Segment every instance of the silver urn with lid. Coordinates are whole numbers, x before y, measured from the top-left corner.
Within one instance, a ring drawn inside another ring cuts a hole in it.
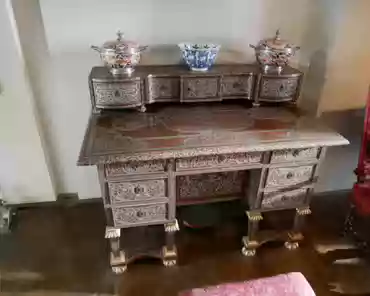
[[[261,66],[265,72],[276,72],[280,73],[284,67],[288,65],[290,60],[300,48],[300,47],[293,45],[285,40],[281,38],[280,31],[281,30],[277,30],[275,36],[271,38],[261,40],[257,45],[250,45],[255,51],[256,58],[258,62]]]
[[[105,42],[101,47],[95,46],[91,46],[91,48],[99,52],[101,59],[106,66],[110,68],[110,72],[114,75],[120,75],[124,74],[128,75],[133,73],[135,66],[140,62],[140,58],[141,52],[147,48],[147,46],[139,46],[139,44],[135,42],[124,39],[122,34],[119,30],[117,33],[117,39],[115,40]]]

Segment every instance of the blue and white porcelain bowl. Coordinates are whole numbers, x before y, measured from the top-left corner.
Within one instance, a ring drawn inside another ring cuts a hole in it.
[[[181,50],[183,59],[192,71],[207,71],[214,63],[216,59],[218,53],[221,46],[213,44],[201,44],[185,43],[177,44]]]

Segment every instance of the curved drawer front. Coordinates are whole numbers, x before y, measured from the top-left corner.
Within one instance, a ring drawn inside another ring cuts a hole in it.
[[[166,184],[165,180],[147,180],[143,181],[117,182],[109,182],[108,184],[111,202],[114,204],[122,202],[141,200],[147,200],[153,198],[158,198],[166,196]]]
[[[261,163],[262,152],[253,152],[251,153],[238,153],[219,155],[200,156],[188,158],[178,159],[176,162],[176,168],[178,171],[191,169],[202,168],[215,168],[233,166],[238,166],[251,164],[256,163]]]
[[[106,174],[108,177],[113,176],[125,175],[130,174],[138,174],[153,173],[157,173],[164,172],[165,170],[165,162],[161,160],[155,160],[151,161],[141,162],[121,163],[117,163],[107,164],[105,167]]]
[[[316,147],[312,147],[314,148],[297,149],[293,149],[277,150],[272,152],[271,161],[271,163],[290,162],[299,161],[310,160],[314,160],[318,158],[320,148]]]
[[[140,81],[131,81],[133,82],[107,83],[100,82],[98,83],[94,83],[93,85],[95,97],[95,102],[97,107],[105,108],[122,106],[123,107],[128,107],[139,106],[141,103],[141,98]]]
[[[304,204],[306,197],[307,193],[307,189],[299,189],[291,191],[282,193],[270,192],[265,192],[261,203],[261,208],[264,209],[287,208],[293,208],[301,205]]]
[[[279,168],[275,168],[269,169],[268,176],[266,182],[266,187],[272,187],[289,186],[297,184],[308,181],[311,179],[313,172],[313,166],[300,166],[302,167]]]
[[[120,227],[124,227],[135,226],[136,223],[141,225],[145,224],[160,223],[164,223],[168,220],[167,217],[167,204],[163,203],[161,204],[157,204],[140,206],[126,207],[120,207],[112,208],[112,213],[115,226]]]
[[[289,78],[268,78],[264,77],[261,82],[260,97],[263,98],[289,98],[295,96],[298,89],[298,83],[299,79],[297,77]]]

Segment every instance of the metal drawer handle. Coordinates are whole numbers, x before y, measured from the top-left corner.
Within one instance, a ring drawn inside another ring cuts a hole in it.
[[[226,160],[226,157],[223,155],[219,155],[218,159],[221,163],[222,162]]]
[[[140,209],[138,212],[137,210],[136,216],[140,218],[144,216],[145,215]]]
[[[144,188],[139,186],[136,186],[134,189],[134,193],[137,194],[139,194],[144,192]]]
[[[294,150],[292,154],[293,154],[294,157],[297,157],[300,153],[300,151],[298,150]]]
[[[290,179],[295,175],[291,172],[289,172],[286,177],[288,179]]]

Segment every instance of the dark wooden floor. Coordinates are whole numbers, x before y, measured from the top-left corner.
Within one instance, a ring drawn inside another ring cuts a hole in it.
[[[108,263],[108,250],[104,235],[104,218],[102,205],[98,203],[81,204],[77,206],[57,206],[21,209],[18,213],[17,223],[12,234],[1,237],[0,250],[1,292],[33,292],[42,291],[47,295],[54,293],[111,294],[134,295],[175,295],[181,290],[233,281],[240,281],[294,271],[302,271],[318,295],[336,295],[329,290],[328,283],[332,281],[330,268],[332,259],[331,254],[321,255],[315,251],[314,245],[318,242],[339,241],[347,205],[346,194],[316,197],[313,206],[313,215],[309,218],[305,242],[300,249],[293,251],[286,250],[281,243],[268,244],[259,250],[256,257],[250,258],[243,257],[240,252],[241,246],[241,236],[245,230],[244,220],[236,215],[222,226],[203,230],[183,229],[178,233],[177,240],[179,252],[179,267],[166,269],[157,260],[147,260],[130,265],[127,273],[119,276],[112,275]]]

